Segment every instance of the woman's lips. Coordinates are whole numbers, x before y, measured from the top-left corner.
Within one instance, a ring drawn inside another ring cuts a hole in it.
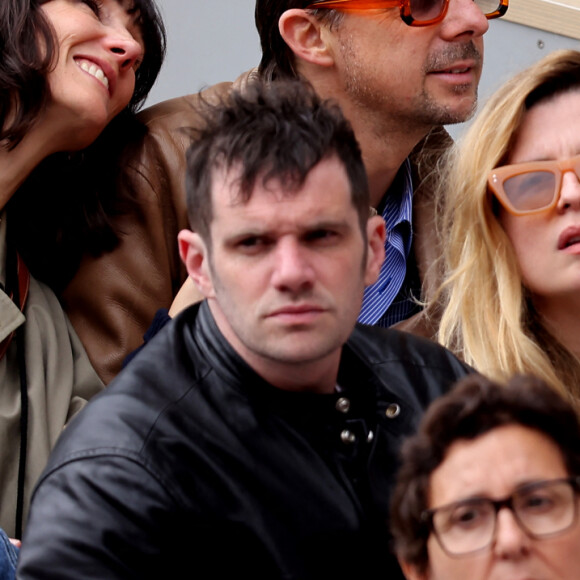
[[[570,226],[565,229],[560,235],[558,239],[558,250],[565,250],[572,247],[580,251],[580,246],[577,245],[580,244],[580,226]]]

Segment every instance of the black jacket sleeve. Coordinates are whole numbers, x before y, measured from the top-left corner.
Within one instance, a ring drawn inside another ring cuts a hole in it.
[[[166,578],[168,569],[159,570],[159,552],[171,553],[167,546],[172,540],[162,519],[168,511],[167,504],[171,499],[164,487],[143,465],[129,457],[106,453],[93,457],[83,457],[67,462],[48,473],[37,488],[25,534],[17,574],[20,579],[95,579]],[[135,494],[126,493],[134,488]]]

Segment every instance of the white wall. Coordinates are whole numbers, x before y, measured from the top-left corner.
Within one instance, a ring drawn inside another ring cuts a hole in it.
[[[157,0],[165,20],[168,36],[168,49],[166,62],[155,87],[150,94],[148,104],[185,94],[196,92],[202,88],[220,81],[233,80],[242,72],[258,64],[261,53],[253,16],[255,0]],[[579,41],[498,19],[490,22],[490,29],[485,38],[485,64],[480,89],[480,103],[504,81],[517,71],[537,60],[549,52],[558,48],[580,48]],[[452,132],[456,137],[461,130],[461,126],[452,128]]]
[[[483,72],[479,89],[479,102],[483,103],[499,86],[517,72],[532,64],[554,50],[568,48],[580,50],[580,41],[500,19],[490,21],[490,27],[485,36],[485,52]],[[448,128],[453,136],[457,137],[464,128],[464,124]]]
[[[233,80],[242,72],[257,65],[261,54],[258,34],[255,28],[253,15],[255,0],[156,0],[164,19],[167,31],[168,45],[166,60],[156,84],[150,94],[147,104],[151,104],[173,97],[197,92],[202,88],[222,81]]]

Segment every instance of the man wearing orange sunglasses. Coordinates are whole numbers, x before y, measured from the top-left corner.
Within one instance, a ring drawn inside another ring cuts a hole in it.
[[[210,101],[259,77],[269,80],[297,77],[307,79],[322,98],[335,98],[351,123],[361,147],[370,185],[371,202],[387,223],[386,257],[378,282],[366,289],[360,322],[388,327],[402,320],[408,328],[418,307],[412,297],[426,296],[439,284],[431,265],[439,253],[434,229],[432,192],[438,178],[432,169],[451,140],[441,125],[467,120],[474,110],[482,65],[483,41],[489,19],[501,16],[509,8],[506,0],[256,0],[256,18],[263,54],[259,68],[241,76],[235,83],[221,83],[200,94]],[[194,107],[200,95],[190,95],[159,104],[140,116],[149,131],[135,154],[131,149],[120,185],[140,207],[140,211],[111,220],[123,235],[123,244],[96,259],[86,259],[62,296],[70,317],[101,377],[107,382],[117,373],[124,356],[141,344],[142,336],[159,307],[168,307],[186,278],[175,244],[177,232],[187,226],[184,185],[186,140],[182,128],[199,126],[203,121]],[[195,301],[194,291],[188,292],[184,302]]]
[[[386,258],[378,281],[366,290],[359,321],[387,327],[408,318],[419,309],[412,297],[438,285],[426,275],[437,254],[437,240],[430,222],[434,211],[430,198],[435,182],[423,181],[451,139],[440,126],[465,121],[474,113],[483,58],[483,34],[488,30],[488,20],[503,15],[508,9],[508,0],[321,0],[305,3],[299,0],[257,0],[256,20],[262,43],[263,55],[259,70],[262,76],[271,79],[299,76],[307,79],[322,96],[336,98],[351,123],[361,147],[369,179],[372,205],[384,216],[389,234],[385,246]],[[415,323],[411,320],[401,326],[405,328]]]

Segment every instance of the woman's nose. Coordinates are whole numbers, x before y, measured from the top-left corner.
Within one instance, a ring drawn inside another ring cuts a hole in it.
[[[564,173],[562,177],[560,196],[558,203],[558,209],[563,210],[569,208],[580,209],[580,178],[572,169]]]
[[[107,40],[108,48],[114,55],[116,60],[119,64],[119,69],[124,69],[131,68],[141,61],[143,54],[143,48],[141,44],[131,36],[131,35],[126,29],[124,34],[118,32],[113,36]]]
[[[499,510],[497,515],[496,528],[493,549],[498,557],[512,559],[518,559],[525,555],[529,549],[531,539],[521,527],[515,517],[514,513],[510,509],[504,508]]]

